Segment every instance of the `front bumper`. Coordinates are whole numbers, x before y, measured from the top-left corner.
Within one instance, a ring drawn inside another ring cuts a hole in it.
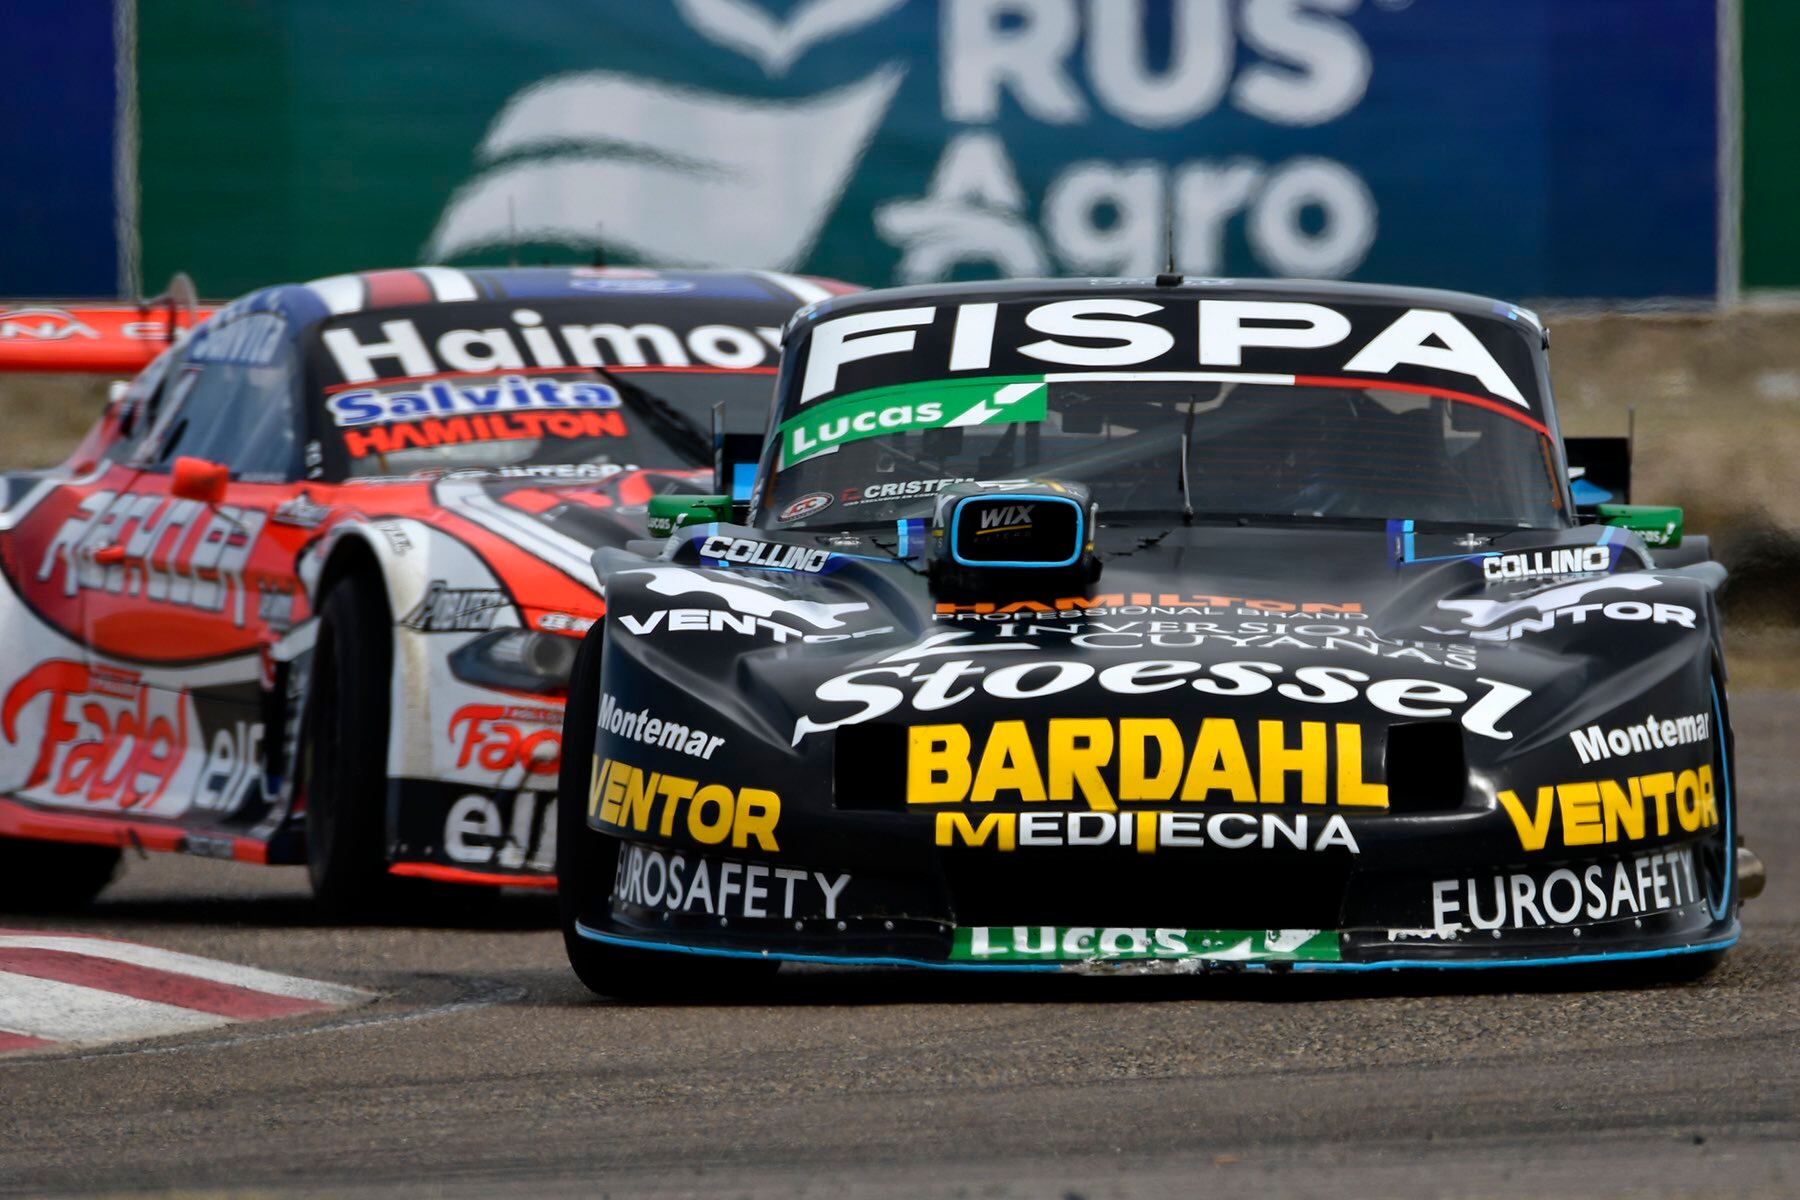
[[[1294,971],[1490,968],[1620,962],[1723,950],[1739,937],[1734,855],[1718,853],[1721,832],[1694,841],[1628,853],[1472,871],[1331,870],[1316,864],[1225,866],[1218,855],[1165,856],[1154,875],[1128,857],[1103,870],[1090,860],[1080,876],[1053,864],[1033,880],[1018,875],[972,889],[958,863],[929,874],[851,872],[712,855],[689,849],[620,840],[603,909],[583,913],[576,932],[597,942],[676,953],[846,965],[923,967],[954,970],[1123,972]]]

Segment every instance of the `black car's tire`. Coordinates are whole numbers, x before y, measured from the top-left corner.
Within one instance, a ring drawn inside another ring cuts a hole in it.
[[[383,590],[350,576],[334,585],[325,597],[312,662],[304,752],[308,870],[316,903],[334,918],[367,917],[394,899],[394,881],[387,871],[385,818],[392,648],[388,605]]]
[[[117,875],[122,857],[120,849],[112,846],[56,843],[0,837],[0,912],[57,912],[79,908],[91,902]]]
[[[557,867],[560,919],[567,955],[578,979],[595,994],[628,999],[687,999],[728,995],[731,986],[748,987],[767,979],[775,971],[776,963],[722,961],[666,951],[644,951],[598,942],[576,932],[577,920],[602,913],[609,900],[619,841],[588,827],[587,812],[600,699],[603,632],[598,622],[584,638],[574,662],[565,710],[557,801]]]

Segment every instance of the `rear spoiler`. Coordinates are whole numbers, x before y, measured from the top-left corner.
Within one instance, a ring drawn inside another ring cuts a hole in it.
[[[1589,516],[1597,516],[1600,504],[1630,504],[1631,498],[1632,437],[1572,437],[1564,439],[1571,489],[1577,512]]]
[[[216,310],[216,306],[199,304],[190,278],[178,272],[163,293],[136,303],[16,301],[0,300],[0,373],[25,372],[136,374],[156,356]]]

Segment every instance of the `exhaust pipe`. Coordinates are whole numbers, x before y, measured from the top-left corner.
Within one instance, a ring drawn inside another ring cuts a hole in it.
[[[1740,898],[1745,900],[1754,899],[1763,892],[1766,882],[1766,869],[1760,857],[1748,848],[1739,846],[1736,850],[1736,864]]]

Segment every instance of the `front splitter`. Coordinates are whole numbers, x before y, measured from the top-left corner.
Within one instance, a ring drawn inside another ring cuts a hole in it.
[[[1727,935],[1688,945],[1595,952],[1459,958],[1391,958],[1363,961],[1278,958],[1216,958],[1200,954],[1174,958],[1085,958],[1077,960],[1033,962],[965,962],[885,954],[804,952],[778,949],[690,945],[619,935],[576,923],[577,934],[595,942],[637,950],[726,959],[817,964],[851,967],[898,967],[940,971],[997,973],[1158,974],[1232,973],[1250,971],[1287,972],[1354,972],[1479,970],[1583,966],[1641,961],[1724,951],[1737,943],[1741,933],[1735,922]]]

